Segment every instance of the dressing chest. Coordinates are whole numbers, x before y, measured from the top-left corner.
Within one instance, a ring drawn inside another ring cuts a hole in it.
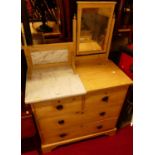
[[[61,43],[24,47],[27,60],[28,68],[25,99],[26,104],[31,104],[37,126],[41,140],[41,147],[43,152],[47,152],[58,146],[72,142],[101,135],[111,135],[115,134],[117,121],[129,86],[132,82],[114,63],[108,60],[108,56],[112,37],[113,27],[115,20],[113,14],[115,2],[78,2],[78,11],[77,20],[73,19],[73,42],[67,43]],[[88,14],[96,13],[100,22],[104,19],[106,19],[104,26],[105,28],[101,36],[94,36],[95,31],[92,31],[93,27],[88,28],[87,24],[90,21],[85,21],[85,28],[82,22]]]

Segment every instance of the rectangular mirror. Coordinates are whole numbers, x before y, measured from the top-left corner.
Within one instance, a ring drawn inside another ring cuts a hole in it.
[[[110,32],[110,28],[114,11],[114,9],[116,2],[77,2],[78,6],[78,16],[77,21],[78,25],[77,38],[77,55],[83,55],[99,53],[106,53],[108,43],[108,39]]]

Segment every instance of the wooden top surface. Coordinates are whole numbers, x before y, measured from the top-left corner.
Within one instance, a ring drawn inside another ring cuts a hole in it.
[[[102,89],[119,86],[128,85],[132,84],[132,80],[122,71],[111,61],[109,60],[101,64],[78,64],[76,67],[77,73],[79,74],[81,81],[82,81],[85,88],[88,92]]]

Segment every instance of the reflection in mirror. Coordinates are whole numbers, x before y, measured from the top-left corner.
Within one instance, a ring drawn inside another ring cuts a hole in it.
[[[26,6],[29,18],[29,23],[30,29],[32,36],[33,44],[47,43],[46,42],[47,40],[54,37],[55,36],[57,36],[61,34],[61,24],[60,13],[60,9],[58,4],[59,0],[25,0],[26,2]]]
[[[88,51],[91,52],[91,50],[94,54],[94,51],[103,52],[104,48],[104,44],[106,36],[107,29],[110,13],[111,15],[111,9],[107,8],[108,9],[96,8],[85,8],[83,9],[82,10],[81,21],[81,25],[80,38],[79,51],[82,52]]]

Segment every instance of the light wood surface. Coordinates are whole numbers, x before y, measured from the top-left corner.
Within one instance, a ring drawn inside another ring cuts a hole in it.
[[[58,116],[62,116],[67,113],[75,113],[81,111],[81,108],[82,100],[78,99],[79,100],[72,101],[72,99],[69,100],[66,100],[69,102],[64,101],[52,102],[48,104],[47,102],[42,105],[42,104],[38,106],[37,107],[34,103],[34,105],[32,105],[36,116],[37,116],[38,119]]]
[[[76,21],[77,23],[76,18],[76,17],[74,14],[73,23],[73,47],[74,51],[73,49],[72,60],[72,64],[74,73],[76,73],[75,64],[76,50],[77,46],[76,48],[76,40],[77,42],[76,37],[76,35],[77,31],[76,33],[77,26]]]
[[[90,54],[95,53],[102,53],[103,52],[100,45],[95,41],[91,40],[90,41],[82,43],[79,44],[79,50],[81,55],[88,54],[89,51],[89,54],[92,53]]]
[[[26,45],[27,46],[23,46],[25,56],[27,64],[27,78],[30,79],[32,74],[33,67],[32,63],[33,65],[30,51],[30,47]]]
[[[116,122],[117,122],[117,118],[113,117],[113,118],[101,120],[93,122],[92,120],[92,122],[88,122],[84,124],[81,128],[83,128],[79,131],[81,131],[81,135],[86,135],[100,132],[104,132],[103,131],[115,128]]]
[[[38,120],[39,122],[39,127],[40,131],[44,133],[48,137],[50,134],[51,136],[51,137],[53,136],[51,135],[59,132],[61,132],[66,129],[66,130],[75,126],[76,126],[78,123],[79,127],[82,121],[81,113],[76,113],[70,112],[72,113],[67,113],[63,115],[59,116],[45,118]]]
[[[90,55],[79,56],[76,56],[75,61],[76,59],[75,64],[77,65],[81,64],[85,64],[89,65],[90,63],[90,65],[95,64],[102,64],[102,61],[103,63],[106,59],[107,60],[106,54],[104,53],[100,54],[96,54]]]
[[[121,108],[121,106],[113,106],[109,107],[103,108],[96,107],[98,108],[94,107],[94,109],[86,109],[83,114],[82,117],[82,122],[85,124],[86,123],[100,121],[106,119],[108,119],[114,117],[118,118],[117,117],[119,116]]]
[[[115,19],[114,14],[111,22],[111,24],[109,32],[110,30],[109,35],[107,46],[107,53],[106,54],[108,60],[108,58],[111,46],[111,44],[113,33],[115,21]]]
[[[95,64],[77,64],[76,67],[77,73],[79,74],[80,78],[82,81],[84,86],[87,91],[88,92],[95,91],[103,89],[115,87],[119,86],[123,86],[132,84],[132,80],[127,77],[127,75],[117,67],[112,61],[108,60],[109,61],[104,61],[103,63]]]
[[[108,135],[115,134],[116,130],[116,128],[112,128],[114,129],[107,130],[103,132],[100,132],[92,134],[87,135],[74,138],[66,140],[59,142],[46,144],[42,144],[41,148],[42,147],[43,154],[44,153],[49,152],[53,150],[55,148],[61,145],[74,142],[85,139],[94,137],[102,135]]]
[[[95,133],[102,132],[106,130],[114,128],[117,120],[116,118],[111,118],[113,119],[109,119],[95,122],[87,123],[81,126],[76,126],[76,125],[68,127],[68,128],[59,129],[55,130],[52,130],[52,132],[47,132],[46,136],[45,134],[44,137],[44,145],[46,142],[46,144],[60,141],[60,142],[64,140],[78,137],[87,135]],[[65,136],[61,136],[64,132]]]
[[[127,89],[128,91],[128,86],[123,86],[121,87],[116,87],[108,89],[100,90],[93,92],[91,92],[87,93],[85,99],[85,103],[86,109],[89,109],[89,107],[95,107],[93,106],[97,107],[100,106],[101,108],[101,105],[104,109],[104,107],[118,105],[118,106],[122,105],[122,101],[124,101],[126,95]],[[107,101],[106,99],[107,97]],[[105,102],[104,100],[105,98]]]

